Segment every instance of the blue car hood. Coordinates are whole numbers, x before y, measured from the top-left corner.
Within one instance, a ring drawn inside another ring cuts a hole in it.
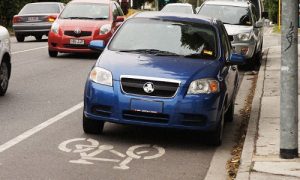
[[[119,81],[121,75],[127,75],[144,76],[151,77],[172,79],[181,81],[181,86],[188,85],[192,81],[196,79],[205,78],[216,78],[218,73],[219,73],[220,63],[218,60],[205,60],[188,58],[172,56],[160,56],[129,53],[113,51],[105,50],[100,57],[96,65],[112,72],[113,78],[114,80]]]

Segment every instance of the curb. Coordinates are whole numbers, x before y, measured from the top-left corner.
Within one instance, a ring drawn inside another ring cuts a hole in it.
[[[249,120],[246,137],[245,140],[240,161],[240,164],[236,178],[236,180],[246,180],[250,179],[250,174],[252,167],[252,158],[254,154],[255,148],[256,135],[258,131],[258,124],[260,115],[261,107],[261,101],[263,93],[263,90],[265,78],[265,71],[268,53],[269,52],[269,48],[265,50],[264,55],[262,59],[262,63],[259,72],[255,91],[255,95],[252,104],[251,108],[252,108]]]

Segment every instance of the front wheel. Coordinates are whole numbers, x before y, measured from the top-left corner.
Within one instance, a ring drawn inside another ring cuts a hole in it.
[[[225,120],[228,122],[232,122],[234,118],[234,101],[232,101],[228,109],[225,114]]]
[[[57,57],[58,56],[58,52],[56,51],[54,51],[48,50],[48,53],[50,57]]]
[[[83,114],[83,122],[82,120],[83,126],[83,131],[87,134],[102,134],[103,132],[104,126],[104,122],[102,121],[90,119],[88,118]]]
[[[207,138],[207,144],[209,145],[216,146],[220,146],[222,143],[223,136],[224,124],[224,110],[222,110],[220,117],[220,119],[218,123],[217,128],[213,131],[209,132]]]
[[[0,66],[0,96],[4,96],[7,90],[9,81],[9,69],[8,64],[4,61],[3,61]]]

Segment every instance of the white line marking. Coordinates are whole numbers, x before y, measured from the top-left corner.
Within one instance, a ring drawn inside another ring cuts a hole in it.
[[[25,140],[33,135],[60,120],[78,110],[82,108],[83,106],[83,102],[80,103],[63,112],[48,120],[40,124],[25,132],[16,137],[1,145],[0,146],[0,153],[1,153],[10,148]]]
[[[34,48],[21,51],[12,52],[11,54],[14,55],[14,54],[18,54],[31,51],[42,49],[46,48],[49,46],[44,46],[42,47]]]

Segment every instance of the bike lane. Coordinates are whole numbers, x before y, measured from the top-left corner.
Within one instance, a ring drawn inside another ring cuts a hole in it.
[[[209,167],[211,159],[215,151],[214,147],[206,146],[197,133],[192,133],[189,131],[180,131],[111,124],[105,124],[104,134],[99,136],[87,135],[83,134],[81,123],[82,109],[77,111],[32,136],[16,145],[0,153],[0,179],[140,179],[144,178],[149,179],[203,179]]]

